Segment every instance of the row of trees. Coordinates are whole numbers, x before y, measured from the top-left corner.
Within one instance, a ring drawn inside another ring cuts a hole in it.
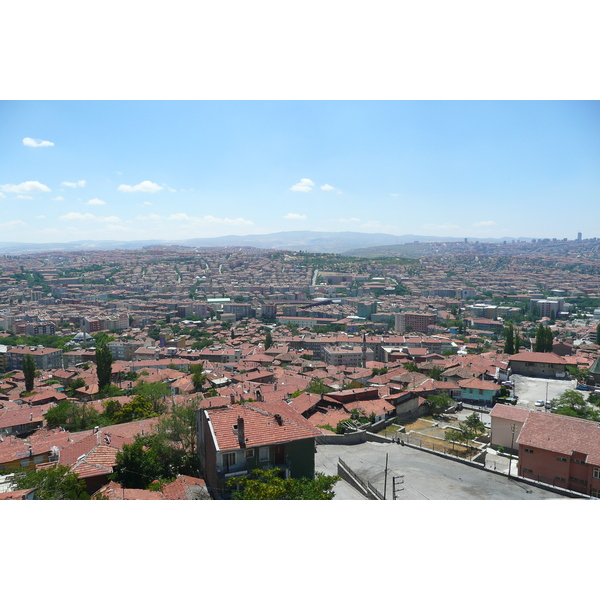
[[[553,340],[553,334],[550,328],[541,324],[540,324],[537,331],[534,349],[535,352],[552,352]]]

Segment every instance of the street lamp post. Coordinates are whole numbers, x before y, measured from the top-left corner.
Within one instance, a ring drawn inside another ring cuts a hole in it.
[[[511,443],[511,447],[509,455],[509,461],[508,478],[510,478],[511,468],[512,455],[514,443],[514,437],[516,425],[513,422],[510,427],[512,434]]]

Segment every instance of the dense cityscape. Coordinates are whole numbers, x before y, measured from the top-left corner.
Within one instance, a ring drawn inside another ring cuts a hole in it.
[[[600,496],[600,363],[599,359],[600,301],[599,239],[545,239],[494,244],[475,241],[419,243],[419,255],[399,245],[334,254],[239,247],[198,247],[164,244],[129,250],[52,251],[2,255],[0,265],[0,499],[502,499],[591,498]],[[403,474],[410,463],[416,471],[409,477]],[[381,468],[365,469],[375,461]]]

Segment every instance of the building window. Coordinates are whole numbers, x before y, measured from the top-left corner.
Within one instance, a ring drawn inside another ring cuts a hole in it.
[[[573,477],[569,477],[569,480],[573,482],[582,484],[587,485],[587,480],[584,480],[579,478]]]
[[[246,458],[253,458],[254,456],[254,449],[248,449],[245,454]]]
[[[571,461],[572,463],[581,464],[585,464],[585,460],[575,459],[572,458]]]
[[[259,450],[259,460],[262,462],[267,462],[269,459],[269,448],[267,447],[261,447]]]
[[[593,469],[593,478],[600,479],[600,468],[597,467]]]
[[[524,473],[533,473],[533,470],[531,469],[525,468],[523,469]]]
[[[34,464],[39,464],[43,462],[44,462],[44,457],[41,455],[37,456],[34,456]]]
[[[529,453],[533,454],[534,452],[534,450],[529,448],[525,448],[524,451],[525,453]]]
[[[26,467],[29,466],[30,462],[30,459],[28,458],[24,459],[23,458],[20,462],[20,466],[22,467]]]
[[[223,456],[223,465],[224,469],[227,469],[232,466],[236,464],[236,454],[235,452],[231,452],[229,453],[225,453]]]
[[[600,490],[598,489],[592,488],[591,491],[591,496],[596,498],[600,498]]]
[[[556,477],[555,480],[559,482],[566,482],[566,479],[562,477]]]
[[[563,462],[567,462],[567,459],[564,457],[560,457],[560,456],[555,459],[558,461]]]

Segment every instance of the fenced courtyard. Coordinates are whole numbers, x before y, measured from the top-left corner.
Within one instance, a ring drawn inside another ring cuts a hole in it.
[[[414,446],[424,448],[467,459],[471,459],[483,450],[483,445],[475,441],[468,445],[445,439],[445,433],[448,428],[458,428],[459,419],[450,415],[446,415],[442,417],[424,417],[394,424],[381,431],[379,435]]]

